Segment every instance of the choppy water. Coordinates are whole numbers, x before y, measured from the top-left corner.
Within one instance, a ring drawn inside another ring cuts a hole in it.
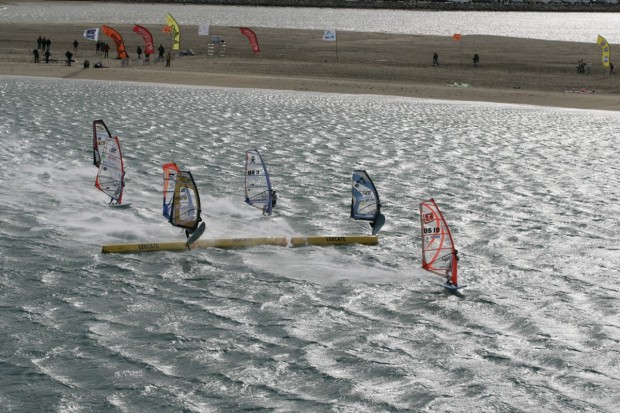
[[[170,12],[180,25],[197,25],[207,23],[216,26],[242,26],[322,30],[331,29],[347,31],[449,36],[457,32],[466,35],[489,35],[593,43],[595,48],[597,35],[602,34],[611,45],[620,42],[620,19],[617,13],[582,13],[576,12],[560,13],[538,12],[476,12],[472,11],[438,12],[407,10],[379,10],[312,8],[260,7],[218,6],[172,4],[59,2],[21,3],[0,5],[0,23],[31,22],[36,26],[37,22],[56,23],[82,23],[166,24],[165,15]]]
[[[6,412],[224,412],[250,410],[287,412],[492,411],[618,411],[620,380],[619,254],[618,113],[414,99],[0,77],[0,258],[2,265],[0,280],[0,404]],[[123,255],[100,255],[101,244],[185,238],[161,216],[161,165],[173,159],[191,169],[201,190],[209,237],[369,233],[369,226],[348,219],[351,170],[366,168],[379,188],[387,221],[377,246],[284,248],[280,247]],[[417,202],[434,196],[450,223],[460,252],[465,291],[461,298],[442,291],[439,278],[421,271]],[[101,117],[120,138],[126,159],[127,181],[125,200],[133,206],[125,210],[106,208],[107,197],[93,187],[96,170],[90,158],[91,121]],[[242,202],[243,151],[256,145],[269,161],[279,197],[276,215],[268,219]]]

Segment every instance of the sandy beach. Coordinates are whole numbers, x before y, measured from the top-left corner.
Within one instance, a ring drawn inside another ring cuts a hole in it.
[[[132,25],[112,25],[123,36],[130,59],[127,66],[118,61],[112,39],[101,35],[101,40],[110,43],[111,50],[108,58],[96,55],[95,42],[83,38],[84,29],[98,26],[92,24],[37,24],[36,31],[28,24],[5,24],[0,27],[0,75],[30,76],[117,81],[131,81],[224,87],[254,88],[335,93],[391,95],[424,98],[525,104],[584,109],[620,110],[620,74],[610,75],[609,70],[601,65],[601,49],[596,43],[578,43],[489,36],[465,36],[458,42],[450,37],[382,34],[338,31],[338,43],[323,41],[321,31],[254,28],[262,51],[254,56],[247,38],[236,27],[211,27],[210,35],[218,35],[225,40],[225,48],[216,49],[213,55],[208,54],[211,36],[199,36],[197,26],[184,26],[180,50],[192,49],[194,56],[181,56],[174,50],[170,67],[152,57],[150,63],[138,58],[136,52],[138,46],[144,47],[142,38],[132,31]],[[51,39],[51,62],[46,64],[41,54],[40,63],[34,63],[33,50],[37,48],[36,38],[40,35]],[[170,51],[171,36],[162,32],[162,26],[146,27],[153,33],[156,48],[161,44]],[[65,52],[73,49],[73,40],[80,42],[72,66],[65,65]],[[592,62],[591,74],[577,74],[576,66],[580,59]],[[434,51],[439,54],[439,66],[431,65]],[[480,55],[480,66],[475,68],[472,61],[474,54]],[[106,68],[94,69],[93,64],[99,60]],[[83,68],[84,59],[91,62],[90,68]]]

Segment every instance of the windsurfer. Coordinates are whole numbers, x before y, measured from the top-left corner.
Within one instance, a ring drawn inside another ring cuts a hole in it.
[[[451,260],[455,259],[457,263],[459,260],[458,254],[458,250],[454,248],[453,252],[450,257],[450,265],[449,265],[447,270],[446,271],[446,285],[449,286],[457,286],[452,283],[451,278],[452,275],[453,261]]]
[[[274,207],[276,205],[277,201],[277,195],[275,190],[273,190],[271,191],[272,199],[272,207]]]

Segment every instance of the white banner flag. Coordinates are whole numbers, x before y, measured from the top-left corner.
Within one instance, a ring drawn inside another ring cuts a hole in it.
[[[334,29],[329,29],[324,31],[323,40],[326,41],[336,41],[336,30]]]
[[[209,35],[209,31],[210,25],[209,23],[207,23],[199,25],[198,34],[199,35]]]
[[[99,28],[91,28],[93,29],[88,29],[84,31],[84,37],[89,40],[98,41],[99,39]]]

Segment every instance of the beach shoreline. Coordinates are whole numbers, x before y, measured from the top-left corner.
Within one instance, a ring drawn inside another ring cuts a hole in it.
[[[182,51],[190,50],[195,54],[183,56],[173,50],[171,67],[156,59],[157,53],[147,62],[137,58],[136,48],[145,45],[129,25],[113,25],[123,35],[130,60],[117,60],[112,39],[100,37],[112,47],[108,59],[95,53],[95,42],[83,39],[83,31],[92,24],[40,24],[34,33],[30,24],[17,23],[0,26],[0,52],[5,57],[0,62],[0,75],[45,77],[241,88],[250,88],[312,92],[397,96],[446,100],[506,103],[581,109],[620,111],[620,79],[600,64],[600,46],[593,44],[475,35],[456,41],[450,37],[349,32],[338,31],[338,44],[322,41],[322,34],[315,30],[258,28],[254,29],[260,41],[260,53],[253,55],[247,39],[235,27],[212,27],[211,32],[225,39],[225,47],[209,48],[210,36],[198,36],[196,27],[188,26],[185,31]],[[46,64],[41,52],[40,63],[34,63],[33,52],[38,34],[52,39],[50,63]],[[160,28],[151,28],[155,37],[155,49],[161,44],[169,51],[169,36],[164,38]],[[591,74],[578,74],[576,68],[578,59],[593,62]],[[66,66],[65,50],[73,51],[73,40],[79,41],[72,66]],[[480,54],[481,67],[473,67],[472,55]],[[439,66],[432,66],[432,56],[435,51],[439,54]],[[95,61],[100,61],[106,68],[94,69]],[[84,60],[90,61],[90,67],[84,68]]]

